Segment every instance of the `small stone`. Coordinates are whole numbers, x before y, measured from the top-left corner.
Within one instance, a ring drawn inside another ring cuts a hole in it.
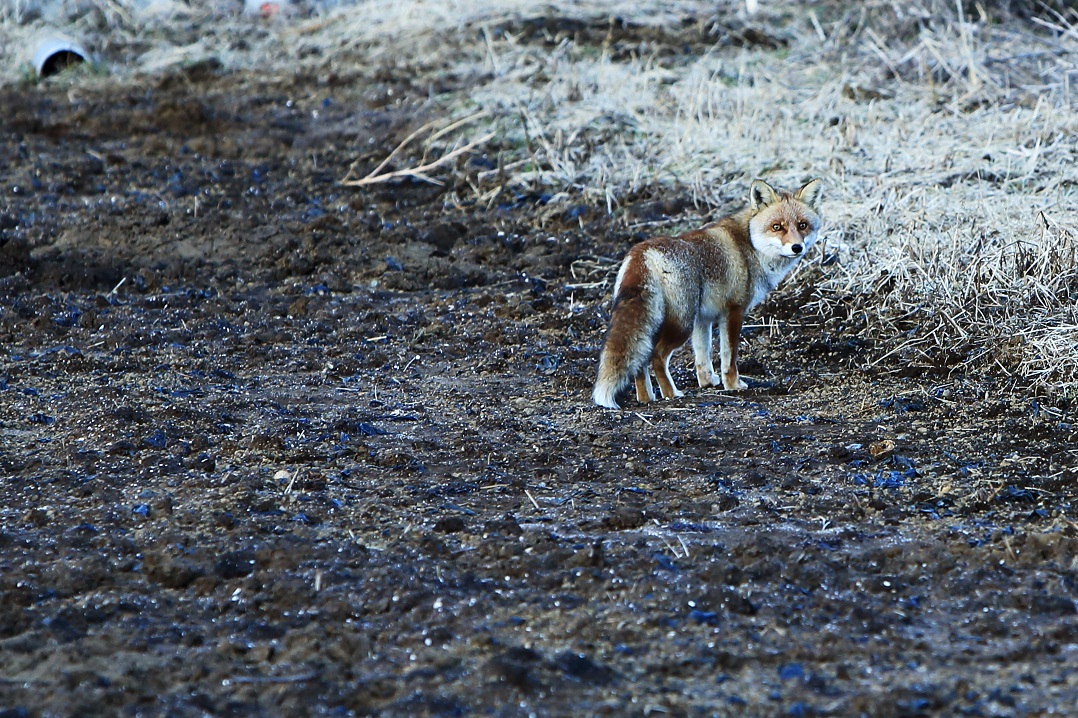
[[[569,651],[564,651],[555,658],[554,664],[568,675],[585,683],[596,685],[606,685],[612,682],[614,678],[614,672],[607,667],[593,661],[587,656]]]
[[[434,526],[434,531],[441,533],[456,533],[465,530],[466,526],[463,518],[456,516],[450,516],[439,519]]]
[[[780,680],[802,679],[805,676],[803,666],[799,663],[788,663],[779,667],[778,671]]]
[[[227,580],[244,577],[252,573],[255,569],[256,559],[253,552],[242,550],[228,553],[220,557],[214,568],[214,573],[219,577]]]
[[[893,453],[896,446],[894,441],[890,440],[884,440],[871,443],[869,446],[869,452],[873,459],[878,460],[885,458]]]

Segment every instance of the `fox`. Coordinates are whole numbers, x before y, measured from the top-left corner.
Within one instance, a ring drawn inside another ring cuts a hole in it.
[[[750,184],[747,208],[699,229],[676,236],[651,238],[632,246],[621,264],[615,282],[610,323],[601,352],[592,398],[598,406],[618,410],[617,396],[634,381],[639,402],[646,403],[656,400],[648,369],[649,362],[664,399],[684,397],[669,373],[669,357],[690,338],[699,387],[721,386],[727,390],[748,389],[737,369],[738,344],[745,313],[761,303],[815,243],[822,218],[816,208],[823,182],[817,177],[793,192],[779,191],[760,178]],[[714,371],[712,352],[712,327],[718,321],[721,376]]]

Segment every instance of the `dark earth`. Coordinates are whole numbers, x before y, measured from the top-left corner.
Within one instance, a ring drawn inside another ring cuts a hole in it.
[[[716,216],[676,191],[656,189],[625,197],[616,212],[505,183],[499,139],[437,174],[444,186],[405,180],[349,189],[338,183],[357,156],[359,177],[374,168],[410,131],[443,113],[423,84],[374,66],[320,76],[228,71],[209,60],[160,76],[117,81],[75,74],[0,91],[0,716],[556,715],[1027,716],[1078,712],[1078,573],[1074,442],[1065,402],[1028,390],[999,370],[946,361],[913,363],[854,312],[821,312],[815,282],[836,260],[816,250],[800,273],[754,312],[744,333],[742,372],[755,381],[741,393],[695,389],[687,349],[674,356],[683,399],[602,411],[589,402],[617,261],[634,241]],[[746,189],[739,180],[727,192],[732,208]],[[402,153],[394,169],[419,161],[418,151]]]

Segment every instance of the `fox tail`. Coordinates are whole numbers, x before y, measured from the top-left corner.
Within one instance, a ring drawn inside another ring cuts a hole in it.
[[[616,398],[647,365],[654,347],[654,336],[661,318],[650,300],[650,293],[641,281],[631,286],[620,286],[616,295],[610,325],[600,357],[598,375],[593,392],[593,400],[597,405],[614,409],[619,408]]]

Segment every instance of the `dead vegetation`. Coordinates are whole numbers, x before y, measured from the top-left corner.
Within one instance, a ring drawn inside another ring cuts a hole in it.
[[[1065,4],[916,2],[812,3],[796,8],[763,2],[753,16],[739,3],[715,6],[692,3],[576,3],[549,6],[538,16],[528,3],[501,0],[476,3],[358,3],[274,23],[223,13],[220,6],[177,5],[176,12],[154,21],[169,28],[210,24],[223,41],[253,25],[248,52],[220,52],[200,40],[183,45],[184,32],[158,33],[144,59],[157,66],[215,53],[231,66],[266,64],[279,72],[335,73],[349,66],[376,64],[398,69],[400,82],[419,73],[444,77],[447,91],[430,95],[430,112],[443,129],[429,136],[420,157],[402,147],[365,178],[341,169],[346,185],[414,178],[442,182],[428,172],[457,171],[468,178],[460,202],[493,202],[509,192],[543,194],[552,206],[590,203],[618,215],[626,198],[656,193],[688,193],[700,214],[735,203],[753,176],[790,184],[818,174],[827,181],[827,248],[838,261],[818,275],[813,305],[825,316],[838,304],[870,316],[880,356],[924,363],[944,355],[948,364],[974,370],[985,363],[1039,385],[1073,391],[1078,380],[1078,351],[1074,342],[1075,118],[1072,86],[1078,67],[1078,14]],[[112,0],[89,4],[78,25],[83,32],[119,25],[131,40],[148,32],[137,5]],[[695,40],[678,55],[656,33],[689,27]],[[28,37],[23,13],[9,9],[0,28],[14,40]],[[495,164],[469,174],[467,157],[483,151]],[[102,60],[131,57],[120,47],[104,46]],[[451,119],[469,116],[469,138]],[[138,59],[113,71],[139,71]]]
[[[1073,392],[1078,378],[1074,309],[1075,125],[1071,85],[1078,51],[1078,16],[1072,8],[1017,3],[956,4],[939,0],[910,3],[813,3],[797,9],[765,3],[750,17],[738,3],[720,8],[689,3],[638,4],[631,10],[605,2],[554,4],[539,19],[530,5],[515,2],[348,5],[301,20],[262,26],[248,56],[223,53],[233,64],[263,62],[325,74],[353,62],[385,62],[446,78],[447,89],[466,77],[467,92],[434,92],[428,101],[437,126],[419,152],[404,147],[364,178],[340,172],[346,183],[366,184],[414,176],[441,183],[429,171],[458,172],[467,179],[457,200],[491,203],[511,194],[542,194],[553,211],[583,202],[619,215],[628,197],[684,193],[704,216],[738,201],[749,179],[761,175],[789,185],[819,174],[826,181],[828,267],[801,276],[815,283],[810,306],[822,317],[863,313],[878,352],[875,359],[955,371],[999,370],[1037,385]],[[655,33],[689,27],[695,42],[679,55]],[[471,152],[485,153],[489,164],[474,172],[466,161]],[[260,55],[279,42],[292,51],[281,57]],[[785,295],[804,297],[805,286],[793,281]],[[175,47],[175,57],[188,58],[198,47]],[[469,117],[468,127],[457,127],[454,117]]]
[[[272,22],[237,15],[218,3],[176,5],[167,16],[140,16],[140,3],[88,2],[74,29],[97,36],[102,61],[118,74],[215,56],[231,67],[268,65],[278,71],[300,68],[320,81],[346,67],[384,63],[426,77],[445,77],[444,87],[430,91],[425,143],[409,148],[410,137],[375,169],[360,161],[340,170],[343,183],[352,186],[410,178],[439,183],[438,171],[463,177],[456,201],[492,203],[510,195],[541,194],[553,213],[583,202],[619,216],[628,197],[684,193],[698,210],[681,218],[686,224],[737,201],[750,178],[762,175],[787,185],[818,175],[826,180],[827,270],[801,274],[817,283],[810,304],[822,316],[863,312],[879,351],[874,364],[888,359],[964,372],[988,365],[1041,387],[1073,392],[1078,383],[1074,306],[1075,104],[1070,86],[1078,67],[1078,13],[1066,4],[917,2],[813,3],[798,8],[762,3],[751,16],[739,2],[716,9],[689,2],[636,4],[631,10],[609,2],[553,4],[540,15],[521,2],[349,4]],[[7,8],[0,21],[10,80],[13,51],[38,29],[30,2]],[[212,26],[215,43],[185,33],[184,28]],[[683,53],[671,52],[670,28],[681,30]],[[468,163],[474,152],[489,158],[477,172]],[[803,298],[805,288],[794,280],[785,294]],[[127,44],[150,45],[137,60]]]
[[[508,36],[490,51],[500,67],[531,68],[497,74],[476,99],[493,113],[518,111],[537,165],[513,179],[586,197],[617,213],[621,198],[659,189],[688,192],[701,209],[717,208],[735,201],[750,178],[763,174],[789,184],[819,173],[827,180],[828,249],[838,261],[811,278],[818,283],[811,303],[822,316],[861,312],[873,318],[864,328],[880,348],[874,364],[889,359],[927,368],[941,364],[950,373],[989,367],[1043,386],[1073,391],[1078,375],[1074,338],[1074,116],[1070,85],[1076,52],[1075,13],[1045,9],[1027,20],[995,17],[981,5],[974,15],[942,3],[880,4],[855,10],[821,4],[787,17],[774,10],[742,21],[788,38],[784,49],[751,44],[735,55],[716,52],[659,62],[645,52],[630,60],[615,60],[611,47],[582,48],[565,38],[551,47],[521,45]],[[785,290],[790,297],[804,293],[795,282]]]

